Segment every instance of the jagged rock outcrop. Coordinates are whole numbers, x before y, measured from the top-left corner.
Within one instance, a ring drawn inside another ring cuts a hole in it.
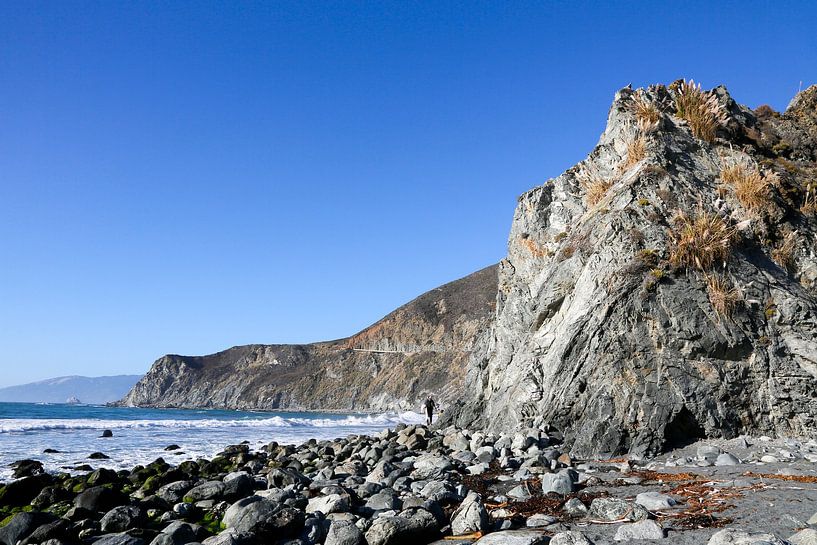
[[[398,309],[365,330],[347,339],[304,345],[256,345],[240,346],[207,356],[168,355],[159,359],[119,404],[125,405],[169,407],[197,407],[247,409],[369,410],[418,409],[422,398],[431,393],[445,404],[461,396],[466,363],[477,337],[488,327],[495,311],[497,268],[492,266],[430,291]]]
[[[465,403],[447,415],[450,422],[497,431],[551,425],[562,431],[574,456],[583,457],[631,452],[647,453],[702,436],[732,437],[738,434],[803,435],[817,432],[817,208],[814,195],[817,178],[817,85],[799,94],[783,115],[761,106],[756,112],[734,102],[723,86],[704,93],[680,81],[671,85],[618,91],[598,145],[581,164],[521,196],[513,220],[507,257],[500,264],[496,321],[469,365]]]

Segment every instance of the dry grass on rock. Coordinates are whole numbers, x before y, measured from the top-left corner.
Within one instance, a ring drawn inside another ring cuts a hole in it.
[[[710,302],[719,317],[728,318],[732,315],[740,300],[740,293],[732,284],[728,279],[720,275],[709,275],[706,277],[707,291]]]
[[[716,132],[719,126],[725,124],[727,120],[726,113],[720,104],[716,95],[702,90],[700,85],[691,80],[689,82],[683,81],[678,87],[675,102],[677,115],[687,121],[694,136],[707,142],[714,141]]]
[[[734,188],[736,198],[747,210],[756,211],[761,209],[769,204],[771,200],[771,186],[777,181],[775,173],[761,173],[756,167],[746,167],[740,164],[736,164],[721,169],[720,177],[724,184]]]
[[[735,229],[729,225],[725,219],[715,214],[705,212],[700,208],[694,216],[681,212],[674,217],[674,224],[669,233],[670,245],[670,262],[673,266],[681,268],[696,268],[700,270],[709,270],[716,264],[726,262],[731,252],[735,236]]]

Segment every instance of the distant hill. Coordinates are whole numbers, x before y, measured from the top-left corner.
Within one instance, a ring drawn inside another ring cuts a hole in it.
[[[66,376],[25,384],[0,388],[0,402],[32,402],[65,403],[68,399],[73,397],[84,403],[97,404],[115,401],[123,397],[140,379],[142,375],[118,375],[114,376],[88,377],[82,376]]]

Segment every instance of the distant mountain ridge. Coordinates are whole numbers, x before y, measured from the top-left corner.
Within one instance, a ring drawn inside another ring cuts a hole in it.
[[[83,403],[95,404],[106,403],[118,400],[123,396],[138,382],[142,375],[124,375],[91,377],[74,375],[53,378],[15,386],[0,388],[0,402],[65,403],[70,398],[76,398]]]

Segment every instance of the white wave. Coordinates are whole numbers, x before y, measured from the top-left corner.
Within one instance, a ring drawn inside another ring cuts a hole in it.
[[[305,427],[325,428],[338,427],[375,427],[392,426],[402,423],[412,424],[422,422],[423,418],[419,413],[410,412],[386,413],[375,415],[351,415],[341,418],[286,418],[278,416],[250,419],[214,419],[180,420],[172,419],[150,420],[143,419],[135,420],[69,419],[0,419],[0,434],[52,430],[152,429],[159,428],[193,429],[198,428],[282,428]]]

